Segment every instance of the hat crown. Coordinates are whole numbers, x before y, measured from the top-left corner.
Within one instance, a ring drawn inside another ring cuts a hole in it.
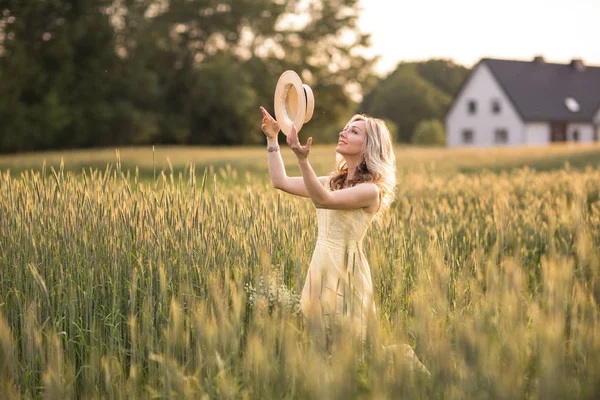
[[[308,85],[303,84],[298,74],[291,70],[286,70],[280,77],[277,83],[274,100],[275,106],[275,115],[282,131],[287,136],[294,125],[299,133],[303,125],[311,119],[314,111],[314,98],[312,90]]]

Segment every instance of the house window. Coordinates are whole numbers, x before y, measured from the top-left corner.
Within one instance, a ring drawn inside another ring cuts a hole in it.
[[[572,139],[574,142],[578,142],[580,140],[579,137],[579,131],[577,130],[573,130],[572,133]]]
[[[475,100],[469,100],[468,105],[468,113],[471,114],[475,114],[477,110],[477,104]]]
[[[500,128],[495,130],[495,143],[498,144],[504,144],[508,143],[508,132],[505,128]]]
[[[473,130],[469,129],[466,129],[462,131],[462,142],[465,144],[469,144],[473,142]]]
[[[494,99],[492,102],[491,107],[493,115],[494,114],[499,114],[501,110],[500,100]]]

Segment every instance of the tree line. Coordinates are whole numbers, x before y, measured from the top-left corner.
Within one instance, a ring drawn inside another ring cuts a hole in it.
[[[409,141],[418,121],[441,117],[468,70],[447,60],[431,60],[419,63],[404,63],[385,78],[376,77],[373,66],[377,59],[364,56],[360,50],[370,46],[370,36],[360,31],[357,22],[360,11],[358,0],[52,0],[0,0],[0,152],[10,152],[148,144],[221,145],[262,144],[259,104],[272,110],[274,90],[278,76],[287,69],[294,69],[314,91],[316,102],[313,119],[303,127],[302,135],[319,137],[320,142],[334,141],[340,128],[354,112],[365,112],[389,120],[397,129],[398,141]]]
[[[427,61],[417,62],[405,62],[398,64],[395,70],[377,83],[375,87],[364,97],[361,108],[374,115],[381,115],[391,120],[397,129],[397,141],[402,142],[412,142],[427,144],[427,140],[421,143],[418,136],[419,130],[425,129],[432,124],[440,126],[445,115],[449,108],[454,97],[469,73],[469,69],[457,64],[450,60],[438,59],[432,59]]]

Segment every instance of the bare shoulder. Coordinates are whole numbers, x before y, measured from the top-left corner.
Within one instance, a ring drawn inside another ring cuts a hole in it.
[[[374,183],[370,182],[365,182],[356,186],[361,187],[364,194],[365,198],[367,198],[369,203],[368,207],[364,207],[365,211],[369,213],[375,213],[379,210],[381,201],[380,196],[380,189],[378,185]]]
[[[378,185],[372,182],[365,182],[357,185],[356,186],[356,187],[360,187],[362,189],[360,190],[365,192],[365,194],[372,195],[376,197],[378,197],[380,192],[380,189]]]

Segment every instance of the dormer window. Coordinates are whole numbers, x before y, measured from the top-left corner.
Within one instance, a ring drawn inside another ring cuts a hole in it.
[[[501,110],[501,105],[499,100],[495,99],[493,99],[491,105],[491,109],[493,114],[499,114]]]
[[[469,100],[468,105],[468,113],[474,115],[472,114],[476,114],[477,108],[477,104],[475,100]]]
[[[567,97],[564,101],[565,105],[571,112],[575,113],[579,112],[580,108],[580,106],[577,100],[571,97]]]

